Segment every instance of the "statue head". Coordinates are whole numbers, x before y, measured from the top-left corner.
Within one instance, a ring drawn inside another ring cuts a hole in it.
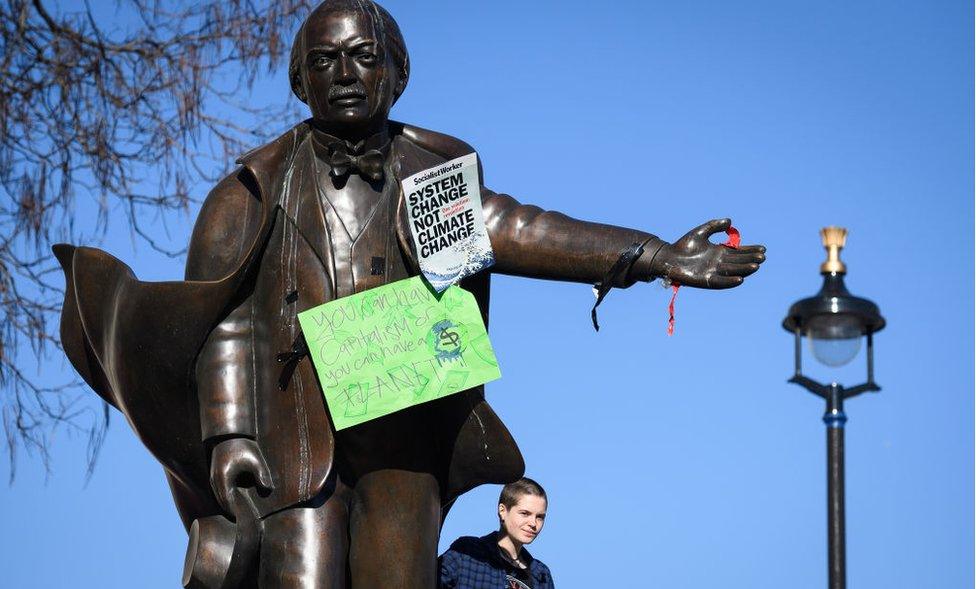
[[[371,0],[324,0],[307,18],[299,29],[292,47],[289,68],[290,84],[295,95],[309,106],[313,120],[325,130],[343,138],[360,137],[379,131],[385,123],[390,109],[405,89],[409,75],[409,59],[401,32],[391,15],[383,8]]]

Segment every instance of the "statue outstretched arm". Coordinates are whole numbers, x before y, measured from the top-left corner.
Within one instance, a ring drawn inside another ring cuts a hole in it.
[[[578,220],[558,212],[520,203],[510,196],[482,188],[484,214],[496,260],[493,271],[513,275],[590,283],[601,282],[623,252],[636,243],[643,244],[643,251],[627,271],[617,275],[615,287],[627,287],[638,281],[650,281],[662,276],[685,286],[717,289],[737,286],[765,260],[765,248],[760,245],[746,245],[734,250],[711,242],[708,237],[731,227],[731,219],[716,219],[697,226],[672,244],[643,231]],[[448,135],[409,125],[402,125],[403,134],[423,147],[448,159],[452,159],[475,151],[469,144]]]
[[[556,211],[547,211],[533,205],[523,205],[508,195],[495,193],[483,188],[482,197],[485,219],[496,261],[493,271],[513,275],[588,283],[592,284],[601,281],[625,249],[635,244],[643,244],[648,260],[667,243],[648,233],[637,230],[578,220]],[[637,280],[651,278],[632,268],[630,273],[621,275],[621,283],[613,286],[625,287]]]
[[[718,219],[707,222],[693,229],[672,244],[653,235],[637,230],[577,220],[555,211],[547,211],[535,206],[521,204],[511,197],[483,189],[483,203],[486,222],[496,258],[495,271],[515,275],[590,283],[601,282],[623,252],[635,244],[643,244],[643,252],[626,271],[617,275],[615,287],[627,287],[638,281],[650,281],[662,276],[682,285],[701,288],[720,289],[735,287],[742,283],[745,277],[755,272],[765,259],[765,248],[760,245],[746,245],[734,249],[710,242],[710,237],[731,228],[731,219]]]

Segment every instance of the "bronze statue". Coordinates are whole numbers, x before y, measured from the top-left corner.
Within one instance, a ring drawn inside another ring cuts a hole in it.
[[[388,112],[406,87],[410,71],[406,46],[395,21],[382,7],[368,0],[327,0],[315,9],[296,34],[289,69],[292,91],[310,108],[311,118],[239,159],[240,167],[216,186],[205,201],[194,229],[184,282],[143,283],[120,261],[99,250],[63,245],[55,247],[68,279],[61,334],[68,358],[95,391],[122,412],[147,447],[163,465],[178,509],[191,535],[183,584],[196,587],[434,587],[438,528],[456,497],[479,484],[511,482],[522,476],[524,461],[509,433],[485,401],[482,386],[337,432],[333,429],[320,386],[303,348],[296,313],[321,303],[418,274],[398,180],[474,150],[459,139],[388,120]],[[706,222],[672,244],[640,231],[575,220],[482,188],[484,215],[497,262],[490,272],[620,287],[664,277],[690,287],[725,288],[737,286],[765,260],[763,246],[745,246],[734,250],[710,243],[708,237],[731,226],[728,219]],[[487,322],[490,273],[480,272],[460,284],[475,295]]]

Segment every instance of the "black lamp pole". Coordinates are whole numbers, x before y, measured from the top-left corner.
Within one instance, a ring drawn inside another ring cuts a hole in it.
[[[844,428],[847,420],[843,406],[844,400],[866,392],[877,392],[882,389],[874,382],[873,365],[873,334],[885,327],[885,321],[874,302],[851,295],[844,285],[845,266],[838,256],[846,241],[846,229],[829,227],[821,231],[823,243],[828,252],[828,259],[820,268],[825,281],[818,295],[793,303],[782,327],[794,334],[795,374],[788,382],[797,384],[826,400],[826,410],[823,417],[827,430],[828,565],[829,589],[846,589],[846,574],[844,463]],[[809,338],[815,357],[827,366],[842,366],[856,357],[862,336],[867,340],[867,381],[859,386],[846,388],[835,382],[824,385],[802,374],[802,339]]]

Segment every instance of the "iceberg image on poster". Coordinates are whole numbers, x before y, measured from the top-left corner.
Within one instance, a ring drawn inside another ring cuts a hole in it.
[[[483,216],[476,153],[471,153],[410,176],[402,181],[408,219],[420,269],[425,278],[438,293],[461,280],[494,264],[494,257]]]

